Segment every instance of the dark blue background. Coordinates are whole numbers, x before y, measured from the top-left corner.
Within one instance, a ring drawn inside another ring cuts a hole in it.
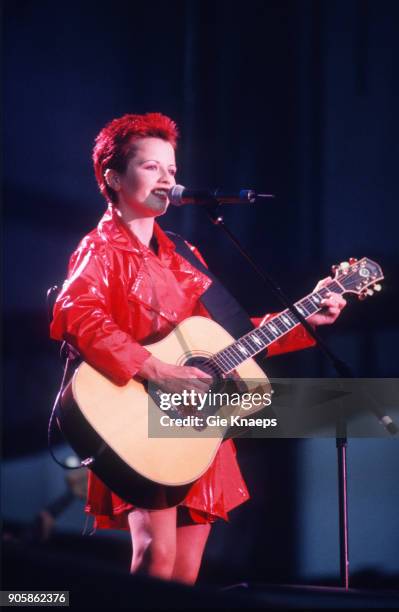
[[[225,208],[225,219],[261,266],[275,277],[294,299],[306,294],[335,262],[366,255],[380,263],[386,275],[382,294],[363,303],[350,304],[335,327],[321,332],[331,345],[362,376],[398,376],[396,349],[399,339],[397,324],[398,74],[398,3],[393,1],[248,1],[239,5],[228,1],[82,2],[9,1],[5,2],[3,51],[4,307],[5,453],[9,460],[45,449],[47,420],[60,375],[56,344],[49,340],[45,299],[46,287],[64,279],[69,255],[85,233],[95,226],[105,207],[92,173],[91,152],[95,136],[107,121],[124,113],[158,111],[169,115],[179,124],[182,135],[178,151],[178,182],[195,187],[253,188],[277,194],[275,199],[251,208]],[[227,564],[233,556],[237,572],[263,579],[310,579],[335,575],[338,566],[334,442],[242,441],[237,445],[253,500],[235,512],[232,527],[219,526],[209,557]],[[399,458],[395,441],[352,441],[350,505],[355,569],[379,577],[398,573],[398,523],[393,509],[399,500],[395,464]],[[199,247],[213,269],[253,315],[281,308],[201,210],[189,208],[169,211],[161,226],[181,233]],[[271,368],[279,375],[328,375],[333,371],[317,350],[274,358]],[[21,483],[14,483],[9,499],[18,499],[17,490]],[[373,475],[363,487],[363,469]]]

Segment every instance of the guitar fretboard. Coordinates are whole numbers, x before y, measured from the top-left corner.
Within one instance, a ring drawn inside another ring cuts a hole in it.
[[[212,356],[207,362],[212,369],[217,373],[227,374],[233,370],[248,359],[255,356],[275,341],[283,336],[300,324],[298,318],[290,311],[287,309],[255,329],[252,330],[230,345]],[[326,296],[329,291],[341,294],[345,291],[343,289],[337,281],[333,281],[317,291],[312,293],[295,303],[295,306],[305,319],[322,309],[320,303]]]

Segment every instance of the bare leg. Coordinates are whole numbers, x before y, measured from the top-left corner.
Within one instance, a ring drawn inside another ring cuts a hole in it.
[[[212,524],[196,524],[194,525],[185,525],[177,528],[176,558],[171,579],[189,584],[195,584],[199,571],[203,554]]]
[[[130,573],[140,573],[167,580],[171,578],[174,566],[176,554],[176,507],[163,510],[151,511],[136,509],[129,513],[128,519],[132,541],[133,553]]]

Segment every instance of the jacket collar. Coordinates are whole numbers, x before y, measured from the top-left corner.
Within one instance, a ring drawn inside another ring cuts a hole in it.
[[[98,225],[98,231],[102,239],[112,244],[119,249],[130,251],[137,253],[144,253],[151,250],[146,246],[135,236],[131,233],[123,220],[119,211],[112,203],[109,203],[106,211]],[[154,234],[158,243],[160,253],[166,251],[175,250],[175,245],[173,241],[169,239],[165,233],[160,227],[156,221],[154,224]]]

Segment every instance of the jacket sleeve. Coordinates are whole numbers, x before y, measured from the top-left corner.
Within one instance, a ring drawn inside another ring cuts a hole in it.
[[[53,317],[50,328],[50,337],[56,340],[65,340],[76,348],[84,360],[117,385],[124,385],[139,371],[143,363],[151,354],[116,324],[109,311],[109,282],[106,264],[99,253],[93,248],[86,249],[81,246],[71,257],[66,280],[54,306]]]
[[[300,350],[314,346],[316,344],[314,340],[302,325],[298,325],[289,332],[269,345],[268,349],[268,355],[269,357],[289,352]],[[272,314],[267,314],[263,317],[251,318],[252,323],[257,327],[267,322],[279,313],[270,313]]]

